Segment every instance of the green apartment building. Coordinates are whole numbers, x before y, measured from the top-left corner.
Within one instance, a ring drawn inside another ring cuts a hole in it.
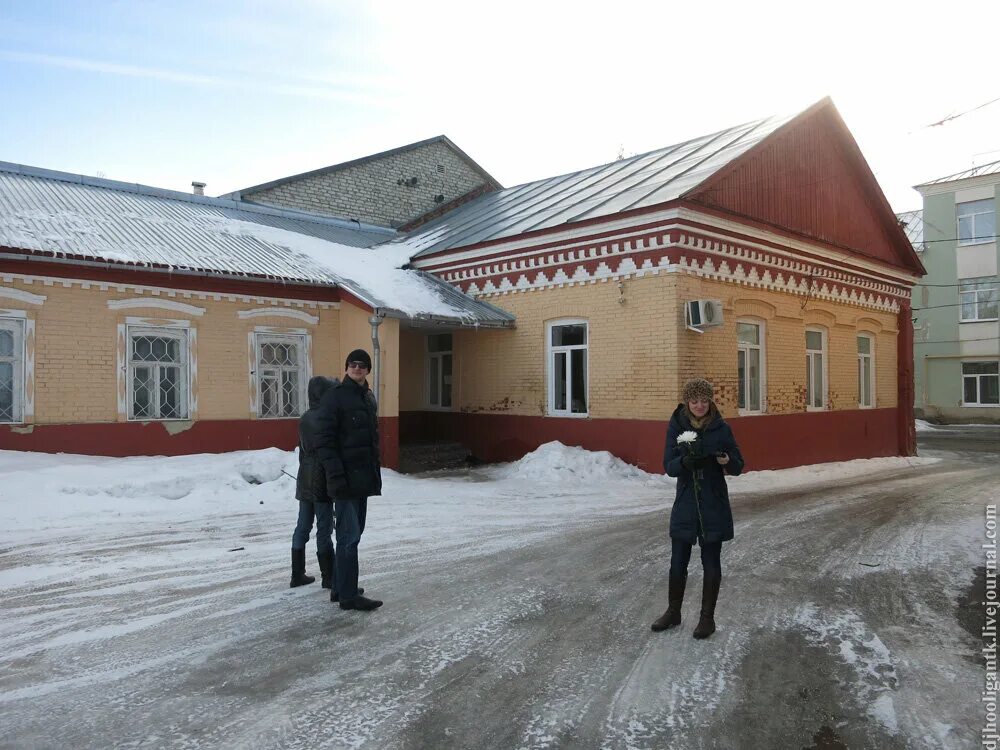
[[[1000,205],[1000,160],[915,186],[923,197],[923,211],[898,215],[927,269],[927,275],[913,290],[915,378],[915,415],[944,422],[977,423],[1000,422],[1000,292],[998,286],[997,212]]]

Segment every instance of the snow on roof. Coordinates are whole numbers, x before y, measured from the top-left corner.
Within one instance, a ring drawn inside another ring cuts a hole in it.
[[[485,195],[421,227],[412,237],[417,238],[432,234],[435,240],[425,245],[418,255],[473,244],[659,204],[676,199],[703,182],[789,121],[793,115],[762,119],[664,148],[577,172],[525,184]]]
[[[344,287],[371,306],[412,316],[432,316],[471,322],[510,321],[513,317],[459,292],[432,276],[403,268],[409,257],[407,246],[374,250],[370,248],[395,236],[395,231],[298,211],[254,205],[235,200],[206,197],[0,162],[0,246],[68,257],[89,259],[156,268],[166,268]]]

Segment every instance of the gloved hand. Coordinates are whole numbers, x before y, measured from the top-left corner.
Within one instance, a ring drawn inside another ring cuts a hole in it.
[[[682,465],[689,471],[694,471],[703,468],[708,462],[708,458],[703,456],[694,456],[687,452],[682,459]]]
[[[346,476],[347,475],[340,474],[333,476],[332,483],[329,487],[329,494],[332,499],[337,499],[339,492],[347,488],[348,484]]]

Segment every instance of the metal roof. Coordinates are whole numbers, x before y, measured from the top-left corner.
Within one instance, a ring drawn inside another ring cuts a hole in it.
[[[1000,174],[1000,161],[996,161],[968,169],[957,173],[925,182],[915,186],[917,188],[929,185],[945,183],[994,174]]]
[[[917,252],[922,252],[924,249],[924,228],[922,210],[915,210],[895,214],[902,227],[908,240]]]
[[[291,210],[266,207],[229,199],[208,197],[0,162],[0,247],[149,268],[250,277],[344,287],[369,304],[401,316],[417,314],[478,324],[513,321],[513,315],[497,315],[497,310],[417,271],[396,269],[386,258],[385,275],[399,276],[381,285],[357,284],[348,273],[358,265],[365,250],[397,236],[393,230]],[[383,298],[385,291],[419,287],[426,292],[418,309],[399,314],[399,300]]]
[[[415,257],[446,249],[466,246],[663,203],[677,198],[697,186],[790,120],[792,115],[762,119],[654,151],[572,173],[525,184],[485,195],[421,227],[411,238],[437,234],[436,239],[424,247]]]

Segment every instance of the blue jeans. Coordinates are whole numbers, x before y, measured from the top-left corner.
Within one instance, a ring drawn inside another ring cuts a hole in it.
[[[333,506],[332,502],[318,503],[300,501],[297,523],[292,540],[292,549],[304,549],[309,539],[314,517],[316,521],[316,534],[317,552],[322,553],[333,553],[334,547],[332,539],[333,521]]]
[[[672,539],[671,561],[669,575],[673,577],[686,577],[692,550],[692,544],[676,539]],[[702,565],[705,576],[715,575],[721,577],[721,553],[722,541],[711,543],[704,543],[700,544]]]
[[[367,507],[367,497],[338,501],[334,504],[336,517],[335,588],[341,602],[352,600],[358,596],[358,581],[359,571],[358,548],[365,526]]]

